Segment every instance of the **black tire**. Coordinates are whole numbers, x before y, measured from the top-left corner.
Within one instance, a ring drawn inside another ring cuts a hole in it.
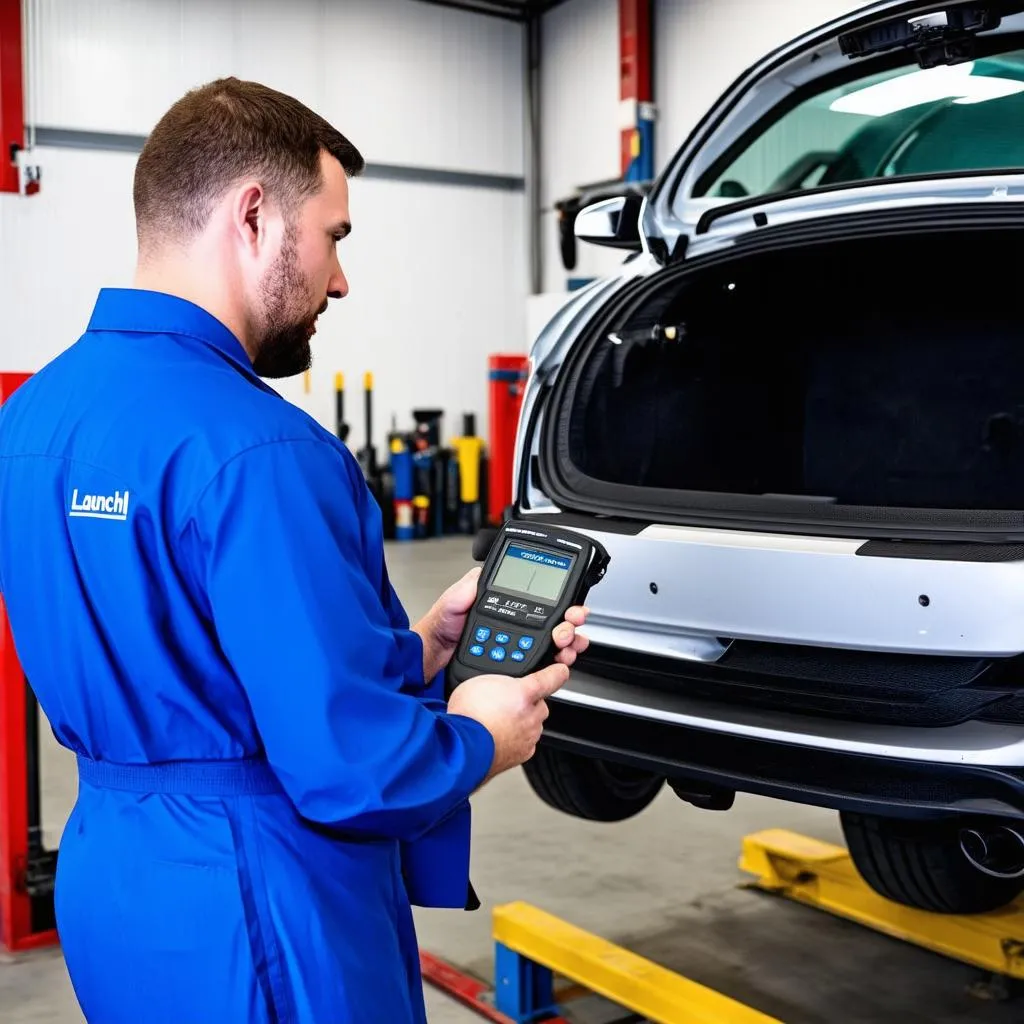
[[[894,902],[928,911],[947,914],[976,914],[991,911],[1011,903],[1024,889],[1024,879],[1001,879],[984,874],[971,865],[959,846],[959,834],[964,822],[953,820],[914,822],[842,812],[842,827],[852,861],[866,884],[881,896]]]
[[[567,814],[593,821],[611,822],[625,820],[644,810],[659,793],[665,781],[663,777],[625,765],[590,758],[543,746],[538,748],[533,758],[523,765],[525,775],[534,792],[548,805]]]

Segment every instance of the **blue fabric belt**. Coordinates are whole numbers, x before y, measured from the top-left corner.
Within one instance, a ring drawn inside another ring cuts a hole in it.
[[[81,781],[100,788],[148,794],[174,794],[198,797],[219,797],[280,794],[284,789],[265,760],[182,761],[156,764],[119,764],[97,761],[78,755],[79,776]]]

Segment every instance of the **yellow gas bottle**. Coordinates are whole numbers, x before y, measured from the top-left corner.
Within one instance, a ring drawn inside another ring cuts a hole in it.
[[[465,533],[475,533],[482,525],[481,476],[484,451],[484,440],[475,434],[475,418],[470,414],[464,414],[464,436],[452,438],[450,443],[456,454],[459,471],[460,506],[459,513],[459,531]]]

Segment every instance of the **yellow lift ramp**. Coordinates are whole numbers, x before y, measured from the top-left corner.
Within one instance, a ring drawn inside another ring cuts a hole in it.
[[[1000,978],[1024,979],[1024,908],[1019,902],[1002,909],[975,916],[946,915],[913,909],[881,898],[862,881],[846,849],[784,830],[772,829],[749,835],[744,840],[739,867],[755,877],[755,887],[861,924],[876,931],[991,972]]]
[[[514,902],[494,909],[495,981],[493,989],[430,954],[421,953],[424,978],[496,1024],[564,1024],[560,1009],[582,994],[593,993],[656,1024],[783,1024],[772,1017],[523,902]],[[1020,903],[978,916],[941,915],[902,906],[878,896],[863,882],[844,848],[784,830],[772,829],[749,835],[743,841],[739,867],[753,877],[751,886],[862,924],[870,929],[988,971],[996,980],[1024,979],[1024,904]],[[555,977],[569,981],[571,987],[555,990]]]
[[[420,954],[424,978],[496,1024],[565,1024],[559,1007],[584,993],[579,990],[556,993],[554,979],[556,975],[658,1024],[782,1024],[778,1020],[671,971],[522,901],[496,907],[493,916],[493,935],[495,942],[495,986],[492,993],[486,986],[427,953]]]

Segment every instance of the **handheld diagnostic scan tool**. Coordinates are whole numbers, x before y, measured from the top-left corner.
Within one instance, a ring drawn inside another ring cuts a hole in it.
[[[508,521],[498,529],[484,563],[478,586],[477,598],[468,615],[465,628],[449,668],[449,685],[455,685],[475,675],[494,673],[523,677],[550,662],[557,651],[551,634],[570,606],[583,604],[590,589],[603,578],[610,558],[603,546],[591,538],[563,528]]]

